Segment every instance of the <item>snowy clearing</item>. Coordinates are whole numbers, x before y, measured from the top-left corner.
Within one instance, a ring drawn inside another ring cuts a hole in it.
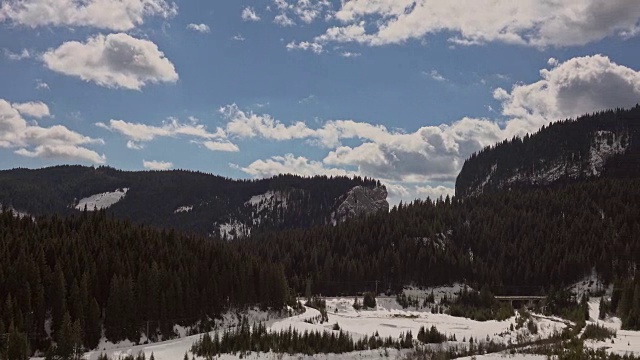
[[[410,330],[416,336],[421,326],[428,328],[434,325],[441,332],[451,335],[455,334],[457,340],[444,345],[454,345],[461,348],[466,346],[472,336],[476,341],[489,339],[501,343],[516,342],[523,339],[530,340],[547,337],[566,328],[564,322],[539,316],[533,317],[539,328],[538,335],[532,336],[525,327],[518,330],[510,331],[510,325],[515,322],[515,317],[501,322],[497,321],[480,322],[464,318],[454,317],[444,314],[432,314],[428,308],[418,310],[404,309],[392,297],[378,297],[376,309],[357,311],[352,307],[354,297],[326,298],[327,309],[329,321],[324,323],[308,323],[321,314],[318,310],[306,307],[303,314],[282,318],[275,314],[252,310],[241,314],[248,317],[250,323],[263,321],[271,332],[292,328],[301,331],[332,331],[333,324],[338,323],[342,331],[348,332],[356,340],[366,335],[371,336],[377,331],[381,337],[390,336],[396,338]],[[98,350],[87,353],[87,360],[95,360],[102,352],[114,358],[130,354],[135,355],[142,351],[148,357],[153,353],[156,360],[180,359],[202,335],[194,335],[152,344],[138,345],[127,342],[116,344],[102,342]],[[251,359],[377,359],[383,357],[396,358],[408,350],[398,351],[394,349],[380,349],[376,350],[354,352],[347,354],[318,354],[313,356],[277,354],[273,353],[250,354],[244,358]],[[539,356],[497,354],[477,357],[488,360],[500,358],[512,358],[522,360],[540,360]],[[218,325],[221,329],[239,324],[239,314],[232,312],[224,315]],[[460,285],[434,289],[434,294],[451,294],[460,290]],[[415,296],[431,290],[407,289]],[[220,359],[236,359],[237,355],[225,354]],[[186,334],[186,329],[178,329],[182,336]]]
[[[84,210],[85,206],[88,211],[98,210],[108,208],[117,203],[124,198],[129,189],[130,188],[125,188],[121,189],[118,189],[112,192],[107,192],[93,195],[89,197],[81,199],[75,207],[78,210]]]

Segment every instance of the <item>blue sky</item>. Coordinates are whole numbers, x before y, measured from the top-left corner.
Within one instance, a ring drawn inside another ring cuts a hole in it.
[[[640,5],[628,0],[522,1],[369,0],[321,1],[301,0],[237,1],[231,2],[148,0],[1,0],[0,23],[0,168],[26,167],[34,168],[59,164],[107,165],[128,170],[157,169],[193,169],[236,178],[266,177],[279,173],[357,175],[379,178],[388,186],[392,202],[451,193],[455,178],[466,156],[499,140],[531,132],[548,123],[605,108],[636,105],[640,98]]]

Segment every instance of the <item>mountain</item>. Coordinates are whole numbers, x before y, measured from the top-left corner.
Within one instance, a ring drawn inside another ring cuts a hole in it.
[[[177,170],[132,172],[122,171],[107,167],[57,166],[38,170],[18,169],[0,171],[0,203],[22,214],[38,215],[53,214],[70,215],[84,210],[107,209],[116,216],[139,223],[162,227],[166,227],[224,238],[244,237],[253,232],[294,228],[340,222],[349,217],[381,211],[388,211],[387,191],[378,181],[366,178],[328,177],[322,176],[307,178],[290,175],[282,175],[267,179],[255,180],[235,180],[199,172]]]
[[[640,177],[640,105],[628,110],[616,109],[583,116],[576,119],[557,122],[543,128],[535,134],[504,141],[472,155],[464,164],[457,178],[455,189],[458,196],[473,196],[489,191],[537,186],[602,177]]]

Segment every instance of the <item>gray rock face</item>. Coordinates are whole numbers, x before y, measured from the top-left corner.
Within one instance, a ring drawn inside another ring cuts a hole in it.
[[[349,191],[334,213],[333,220],[334,224],[342,222],[350,218],[364,214],[367,215],[375,213],[379,211],[389,211],[389,204],[387,200],[387,196],[388,194],[386,188],[383,186],[372,188],[368,188],[360,186],[356,186]]]

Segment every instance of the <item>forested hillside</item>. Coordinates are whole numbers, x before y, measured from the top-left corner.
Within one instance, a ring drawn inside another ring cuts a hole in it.
[[[408,284],[435,285],[463,281],[476,286],[488,285],[496,293],[512,294],[548,291],[552,287],[558,288],[591,273],[593,267],[605,281],[612,281],[617,277],[626,277],[640,259],[640,181],[636,179],[600,179],[535,189],[523,189],[485,194],[477,197],[419,201],[393,208],[390,213],[348,222],[336,227],[317,227],[310,229],[261,234],[233,245],[266,259],[283,264],[290,284],[300,293],[304,293],[309,282],[313,293],[328,295],[375,289],[376,281],[380,291]]]
[[[150,339],[173,337],[173,324],[192,325],[198,323],[206,329],[207,321],[227,309],[257,305],[279,309],[289,300],[289,289],[281,266],[242,252],[223,242],[178,234],[173,231],[159,231],[132,225],[126,221],[115,220],[102,211],[70,217],[39,217],[35,222],[28,218],[19,219],[10,212],[0,213],[0,335],[0,350],[5,348],[8,333],[28,339],[30,350],[47,350],[51,340],[56,340],[59,348],[82,344],[89,349],[95,348],[101,338],[103,326],[106,338],[114,342],[127,339],[137,342],[148,327]]]
[[[268,179],[254,180],[235,180],[198,172],[177,170],[132,172],[122,171],[107,167],[59,166],[35,170],[19,169],[0,171],[0,203],[31,215],[56,214],[67,215],[80,213],[84,208],[82,204],[83,199],[99,198],[103,193],[105,198],[119,193],[123,196],[108,204],[108,211],[121,218],[129,219],[138,223],[182,230],[207,235],[231,237],[269,229],[273,230],[308,226],[328,223],[350,190],[357,186],[368,188],[382,187],[379,182],[370,179],[322,176],[307,178],[290,175],[283,175]],[[93,210],[94,202],[88,200],[87,210]]]
[[[558,182],[566,182],[604,176],[618,178],[640,176],[640,105],[628,110],[610,110],[583,116],[577,119],[557,122],[543,128],[535,134],[504,141],[474,154],[466,160],[456,180],[456,195],[461,196],[476,195],[485,191],[546,185]]]

